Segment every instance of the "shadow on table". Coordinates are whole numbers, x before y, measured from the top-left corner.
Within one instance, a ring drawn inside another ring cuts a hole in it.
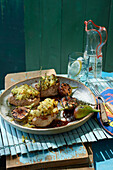
[[[0,170],[6,170],[6,156],[2,156],[2,158],[0,155]]]
[[[113,139],[107,139],[93,143],[92,144],[93,156],[95,169],[97,170],[98,169],[100,170],[101,169],[103,170],[109,168],[111,169],[113,166]]]

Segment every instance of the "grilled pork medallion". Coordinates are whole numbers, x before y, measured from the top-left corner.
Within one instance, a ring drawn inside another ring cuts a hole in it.
[[[59,79],[53,74],[49,76],[46,75],[41,77],[41,79],[35,86],[38,91],[40,91],[40,97],[49,97],[58,95],[58,91],[60,84]]]
[[[23,84],[25,85],[21,85],[20,87],[15,86],[11,91],[11,94],[9,98],[8,97],[8,102],[13,105],[18,106],[27,106],[33,103],[34,103],[34,106],[38,105],[40,100],[40,95],[39,91],[38,91],[34,88],[33,87],[26,84]]]
[[[54,119],[56,119],[58,113],[58,109],[57,107],[58,101],[55,101],[55,99],[46,98],[44,101],[40,102],[39,107],[38,105],[37,109],[31,111],[30,114],[32,120],[31,124],[32,124],[38,127],[45,127],[49,125]]]

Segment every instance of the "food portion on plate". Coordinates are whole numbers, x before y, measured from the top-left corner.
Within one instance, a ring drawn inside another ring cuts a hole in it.
[[[12,108],[10,114],[14,121],[19,123],[23,126],[33,128],[53,128],[61,126],[64,126],[69,123],[78,119],[81,119],[90,113],[95,111],[96,112],[97,111],[90,106],[88,107],[86,102],[85,108],[85,112],[84,109],[81,115],[81,111],[77,110],[77,107],[81,106],[82,107],[83,102],[80,101],[73,97],[73,90],[76,91],[74,90],[78,87],[73,87],[68,83],[64,82],[60,82],[59,78],[53,74],[49,76],[46,75],[40,78],[40,80],[34,84],[28,85],[29,84],[24,84],[19,86],[15,86],[11,91],[11,95],[8,99],[10,106],[14,106],[13,110]],[[61,118],[62,116],[63,120]]]
[[[89,113],[94,112],[99,112],[100,110],[95,109],[88,105],[81,105],[77,106],[74,110],[74,117],[77,119],[83,118],[83,117],[88,115]]]
[[[53,74],[49,76],[46,75],[41,77],[40,81],[37,83],[36,83],[35,87],[39,92],[40,90],[40,96],[43,97],[47,97],[54,96],[58,95],[58,92],[60,84],[59,79]]]
[[[30,109],[23,106],[21,107],[17,107],[12,110],[11,114],[14,120],[18,122],[21,122],[27,118],[30,112]]]
[[[67,83],[62,83],[59,87],[59,95],[63,97],[64,96],[71,96],[72,94],[72,87]]]
[[[8,102],[13,105],[18,106],[25,106],[29,105],[33,103],[34,105],[35,106],[39,104],[40,98],[40,92],[31,86],[30,86],[26,84],[22,85],[20,87],[16,86],[11,90],[11,94],[9,98],[8,97]]]
[[[76,98],[70,96],[66,96],[62,98],[61,97],[60,103],[62,107],[66,110],[71,110],[78,106],[80,103]]]
[[[57,105],[58,105],[58,101],[55,101],[55,99],[48,98],[47,97],[44,101],[40,102],[39,106],[36,109],[32,110],[31,111],[29,117],[31,116],[31,124],[36,126],[37,127],[45,127],[49,125],[55,118],[56,120],[57,115],[59,111]]]

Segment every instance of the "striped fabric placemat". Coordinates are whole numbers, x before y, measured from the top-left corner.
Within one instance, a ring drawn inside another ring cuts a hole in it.
[[[45,150],[52,148],[52,149],[56,149],[62,146],[69,146],[78,143],[93,142],[104,139],[108,138],[109,139],[113,137],[107,133],[98,125],[96,121],[92,118],[85,123],[85,124],[78,128],[61,134],[51,135],[37,135],[23,132],[11,126],[0,117],[0,155],[13,155],[20,154],[18,153],[24,154],[28,152],[36,151]],[[24,139],[23,141],[23,137],[24,135]]]
[[[16,155],[20,153],[23,154],[25,154],[29,152],[45,150],[51,149],[55,149],[59,148],[63,146],[69,146],[75,144],[89,142],[95,142],[99,140],[112,138],[112,136],[107,133],[103,128],[101,128],[99,124],[92,118],[85,123],[85,124],[78,128],[64,133],[53,135],[38,135],[26,133],[19,130],[11,126],[5,121],[0,117],[0,155]],[[88,85],[90,89],[94,92],[94,84],[100,85],[99,86],[99,90],[100,92],[107,87],[113,87],[113,81],[111,80],[107,81],[106,79],[92,79],[89,83]]]

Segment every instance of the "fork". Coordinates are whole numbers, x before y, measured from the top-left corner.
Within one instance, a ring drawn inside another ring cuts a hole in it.
[[[105,108],[105,100],[100,94],[98,90],[98,86],[96,84],[95,87],[95,94],[98,98],[99,99],[100,111],[100,116],[101,120],[105,126],[108,126],[109,124],[109,122]],[[101,102],[100,103],[100,101],[101,101]]]

